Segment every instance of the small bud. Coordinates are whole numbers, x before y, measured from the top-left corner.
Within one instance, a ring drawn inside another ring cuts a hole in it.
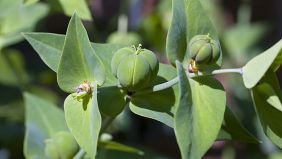
[[[191,73],[196,73],[200,70],[199,69],[196,64],[194,60],[191,60],[191,61],[188,66],[188,72]]]
[[[90,95],[92,92],[92,88],[89,82],[88,81],[84,81],[83,83],[79,85],[76,89],[76,93],[75,97],[79,100],[86,96],[86,95]]]

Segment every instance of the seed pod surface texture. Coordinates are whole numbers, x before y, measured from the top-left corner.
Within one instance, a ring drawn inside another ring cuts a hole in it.
[[[189,51],[191,59],[193,59],[196,63],[198,65],[205,64],[207,65],[217,63],[215,62],[219,59],[221,52],[221,50],[219,45],[217,41],[213,40],[209,35],[195,35],[191,40],[189,44]]]
[[[127,47],[119,49],[114,55],[112,59],[111,64],[112,73],[116,76],[118,80],[120,85],[124,88],[129,91],[135,91],[147,87],[153,82],[157,75],[159,67],[159,63],[156,56],[155,55],[152,51],[145,49],[141,49],[141,45],[137,48],[133,47]]]

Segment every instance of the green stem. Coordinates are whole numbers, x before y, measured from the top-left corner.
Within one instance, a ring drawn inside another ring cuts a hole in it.
[[[105,117],[105,118],[101,126],[100,133],[99,135],[101,136],[107,129],[112,123],[114,121],[115,117]],[[130,99],[128,98],[126,98],[126,105],[128,105],[130,101]]]
[[[123,34],[127,33],[128,29],[127,26],[128,28],[128,19],[126,15],[120,15],[118,19],[118,32],[121,33],[125,33]]]
[[[80,159],[84,156],[85,152],[83,149],[80,149],[76,155],[75,155],[73,159]]]
[[[186,73],[189,78],[193,78],[201,76],[209,76],[218,74],[231,73],[238,73],[242,75],[242,68],[233,68],[231,69],[223,69],[215,70],[210,73],[204,73],[200,72],[196,73]],[[176,77],[171,80],[164,83],[163,83],[156,85],[149,89],[146,89],[142,91],[135,93],[138,94],[143,94],[147,93],[160,91],[171,87],[178,83],[180,78]]]
[[[100,135],[102,135],[104,133],[114,120],[116,118],[114,117],[107,117],[104,119],[104,123],[103,121],[100,131]]]

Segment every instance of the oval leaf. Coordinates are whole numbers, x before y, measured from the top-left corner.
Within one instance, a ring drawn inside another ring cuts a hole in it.
[[[90,42],[86,31],[82,23],[76,14],[74,14],[69,23],[65,40],[63,51],[58,70],[58,83],[61,89],[67,92],[74,92],[77,86],[81,85],[85,80],[91,83],[96,82],[101,86],[104,82],[106,77],[105,73],[105,69],[103,64],[92,47]]]
[[[129,106],[131,111],[136,114],[147,118],[153,119],[165,124],[170,127],[173,127],[173,106],[175,105],[177,96],[177,86],[173,86],[175,87],[170,88],[160,91],[155,92],[151,92],[144,94],[138,92],[134,95],[132,96],[132,100]],[[154,84],[155,85],[162,83],[163,83],[172,79],[176,76],[176,70],[172,66],[163,64],[160,64],[159,73],[158,71],[158,76]]]
[[[184,0],[173,0],[172,3],[172,19],[171,24],[168,31],[166,42],[166,50],[167,56],[171,64],[175,66],[175,62],[176,60],[183,61],[186,51],[187,44],[186,35],[187,19],[185,13],[185,8],[186,4],[185,4]]]
[[[243,68],[243,79],[244,83],[247,88],[253,88],[261,79],[269,69],[274,72],[278,69],[281,64],[282,60],[282,40],[281,40],[278,42],[273,46],[267,50],[255,57],[246,64]]]
[[[224,115],[224,120],[222,126],[222,128],[217,138],[217,140],[229,140],[240,141],[250,143],[259,143],[261,142],[245,128],[236,117],[234,113],[232,112],[230,108],[226,107],[226,109]]]
[[[92,97],[85,97],[82,101],[78,101],[75,97],[75,94],[72,94],[67,97],[64,103],[65,116],[67,124],[68,127],[78,143],[87,153],[89,155],[93,158],[96,156],[97,146],[100,131],[101,127],[101,115],[98,107],[97,96],[97,85],[94,85],[93,89],[94,88]]]
[[[98,89],[98,102],[101,113],[105,115],[114,117],[121,113],[124,108],[126,104],[125,98],[124,95],[118,87],[114,86],[110,87],[102,87]]]
[[[65,121],[63,111],[53,104],[32,94],[28,93],[24,93],[24,97],[26,109],[25,123],[26,129],[24,141],[24,154],[26,158],[44,158],[45,154],[44,153],[45,144],[44,143],[45,140],[51,137],[60,131],[68,131]]]
[[[222,124],[224,115],[226,100],[225,93],[223,87],[217,80],[207,77],[200,77],[198,80],[188,79],[184,70],[181,63],[177,62],[177,67],[178,71],[180,92],[179,102],[176,107],[174,120],[176,137],[181,153],[182,158],[189,158],[198,159],[202,157],[213,143],[216,139]]]
[[[280,100],[275,91],[270,84],[264,82],[254,87],[251,92],[252,92],[252,98],[255,105],[256,111],[265,133],[273,142],[281,148],[282,148],[282,127],[281,123],[282,119],[282,105]]]

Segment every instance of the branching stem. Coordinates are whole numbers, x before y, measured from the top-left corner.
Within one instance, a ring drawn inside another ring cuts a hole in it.
[[[204,73],[200,72],[196,73],[190,73],[188,72],[186,73],[189,78],[193,78],[203,76],[210,76],[218,74],[233,73],[240,73],[238,74],[242,75],[242,68],[234,68],[230,69],[223,69],[215,70],[210,73]],[[137,94],[143,94],[147,93],[160,91],[171,87],[178,83],[180,78],[176,77],[171,80],[164,83],[159,84],[149,89],[144,90],[136,93]]]

